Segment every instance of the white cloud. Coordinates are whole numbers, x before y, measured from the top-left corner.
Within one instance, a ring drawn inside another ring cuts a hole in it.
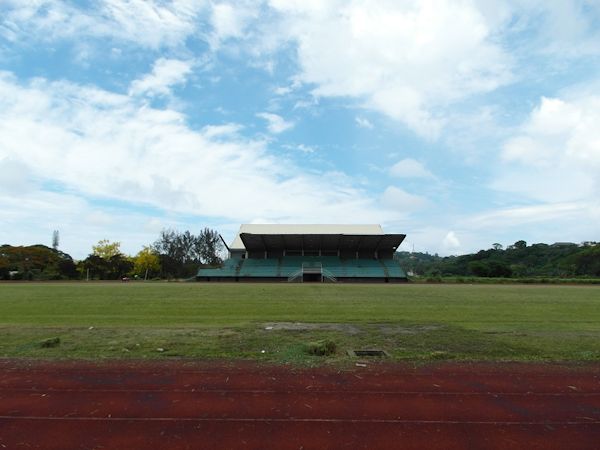
[[[281,133],[290,129],[294,127],[294,122],[287,121],[282,117],[276,114],[264,112],[256,114],[256,116],[265,120],[268,122],[267,127],[270,133],[277,134]]]
[[[213,32],[209,40],[213,49],[217,49],[223,42],[229,39],[234,38],[238,39],[243,38],[248,31],[247,29],[253,20],[257,20],[258,14],[259,2],[237,1],[234,3],[221,2],[212,4],[210,21],[213,28]]]
[[[525,21],[529,26],[537,32],[532,38],[533,42],[540,50],[541,54],[551,54],[561,59],[600,54],[600,32],[597,25],[597,21],[600,16],[600,5],[597,1],[579,0],[561,0],[549,1],[538,0],[518,3],[522,14],[521,20]]]
[[[358,1],[302,2],[273,0],[270,5],[281,13],[283,24],[279,29],[296,43],[301,73],[298,79],[314,87],[314,93],[320,96],[349,97],[358,99],[366,106],[401,121],[424,136],[435,137],[444,124],[443,108],[470,95],[493,90],[511,80],[511,58],[495,41],[494,34],[500,25],[497,18],[478,9],[474,3],[455,0],[441,1],[412,1],[402,2],[371,0]]]
[[[183,44],[186,37],[196,32],[196,21],[206,5],[206,0],[173,0],[169,1],[145,0],[103,0],[101,7],[101,13],[106,19],[109,26],[114,23],[119,31],[115,33],[116,37],[132,41],[149,47],[156,48]]]
[[[355,121],[357,125],[361,128],[372,129],[374,128],[373,124],[366,118],[360,117],[355,117]]]
[[[503,166],[499,175],[492,185],[496,189],[520,194],[532,199],[550,202],[560,202],[600,198],[600,126],[600,96],[590,92],[571,98],[543,98],[520,128],[518,134],[505,143],[502,153]]]
[[[151,0],[101,0],[84,9],[60,0],[37,0],[33,2],[25,2],[18,0],[6,0],[0,31],[3,36],[12,42],[32,40],[46,41],[74,37],[80,39],[84,37],[115,39],[139,46],[155,49],[183,45],[187,37],[197,32],[198,21],[206,8],[207,2],[203,0],[173,0],[169,1]]]
[[[453,237],[458,239],[457,232],[453,231],[449,232],[447,226],[437,226],[431,222],[419,224],[414,223],[408,224],[402,229],[407,232],[407,236],[401,247],[402,251],[410,251],[421,252],[437,253],[443,255],[455,254],[461,252],[476,251],[480,248],[479,243],[475,240],[473,235],[466,235],[464,231],[460,229],[460,233],[459,247],[453,247]],[[450,233],[450,237],[448,242],[449,246],[444,245]]]
[[[161,58],[155,61],[151,74],[146,75],[139,79],[133,81],[129,91],[130,95],[148,95],[152,96],[159,95],[170,95],[172,86],[184,84],[192,70],[193,62],[188,60],[182,60]]]
[[[288,86],[282,87],[284,86],[278,86],[280,87],[276,87],[273,92],[277,95],[280,96],[286,95],[292,92],[294,90],[290,87]]]
[[[314,147],[305,145],[303,144],[299,144],[297,147],[297,149],[303,153],[307,154],[311,154],[315,152],[316,150]]]
[[[423,164],[415,160],[410,158],[406,158],[395,163],[389,170],[390,175],[400,178],[434,178],[433,174],[428,170],[427,170]]]
[[[296,152],[300,152],[307,155],[315,153],[318,149],[315,147],[303,144],[283,144],[282,147],[284,149]]]
[[[479,232],[484,229],[487,233],[494,230],[499,234],[507,230],[520,230],[521,238],[533,242],[578,241],[596,239],[600,217],[600,130],[600,98],[592,83],[585,87],[580,87],[555,98],[543,98],[517,130],[514,136],[506,141],[502,149],[496,175],[490,185],[502,195],[507,192],[512,203],[520,200],[522,205],[505,207],[473,215],[464,222],[465,226]]]
[[[447,250],[448,251],[454,251],[461,247],[461,244],[459,240],[454,231],[449,231],[446,235],[443,240],[442,244],[443,248]]]
[[[243,127],[240,124],[232,123],[221,125],[208,125],[202,128],[202,133],[206,138],[211,139],[215,139],[221,137],[229,138],[234,137],[239,133]]]
[[[104,227],[110,225],[114,223],[114,217],[110,215],[103,211],[95,210],[85,216],[84,219],[88,224],[100,226]]]
[[[528,164],[546,166],[555,164],[557,158],[567,157],[584,165],[600,166],[600,116],[600,95],[589,94],[571,99],[549,98],[542,98],[538,107],[533,110],[528,120],[521,128],[521,132],[519,136],[510,140],[506,145],[503,154],[504,159]]]
[[[526,206],[504,208],[480,213],[468,217],[463,223],[473,229],[481,229],[515,227],[519,227],[536,223],[545,223],[568,220],[569,221],[575,221],[579,220],[583,217],[591,218],[592,215],[600,213],[599,205],[595,205],[592,203],[565,202],[567,203],[560,203],[538,204]]]
[[[31,171],[27,165],[19,160],[13,159],[8,156],[4,158],[0,157],[0,195],[21,195],[35,189],[35,183]]]
[[[84,259],[91,251],[91,246],[102,239],[121,242],[123,251],[128,254],[136,254],[142,246],[154,242],[162,228],[178,227],[182,228],[181,224],[169,219],[148,216],[128,211],[94,207],[78,195],[62,192],[50,192],[37,189],[17,195],[4,195],[0,192],[0,244],[9,243],[17,245],[29,245],[38,244],[51,245],[52,231],[60,230],[60,248],[75,258]],[[151,228],[147,227],[148,222],[155,225]]]
[[[35,210],[41,203],[56,202],[63,209],[51,215],[59,220],[62,214],[73,220],[94,216],[85,198],[116,199],[136,205],[150,205],[164,211],[210,217],[220,221],[245,222],[257,217],[280,222],[319,222],[376,223],[389,221],[403,214],[393,206],[381,207],[379,200],[371,197],[344,174],[337,172],[310,172],[300,169],[288,159],[271,154],[265,141],[247,139],[237,134],[236,125],[210,126],[197,130],[188,127],[185,116],[175,111],[154,109],[138,98],[65,82],[50,82],[39,78],[20,84],[11,74],[1,73],[0,78],[0,161],[9,161],[42,186],[47,183],[65,188],[69,203],[36,188],[35,195],[30,195],[31,208],[25,208],[13,192],[0,192],[3,219]],[[24,220],[41,230],[46,222],[45,212]],[[82,243],[89,228],[83,227],[77,232]],[[147,218],[137,223],[142,228]],[[47,204],[40,212],[49,210]],[[408,196],[409,203],[416,200]]]
[[[471,252],[481,248],[487,248],[494,242],[500,242],[509,245],[520,239],[533,243],[572,242],[576,243],[589,240],[598,240],[598,224],[600,220],[600,201],[596,200],[574,202],[537,203],[524,206],[499,208],[464,216],[455,221],[455,226],[460,228],[462,245],[467,245]]]
[[[395,186],[388,186],[385,190],[382,196],[382,203],[386,206],[395,209],[401,214],[423,208],[423,207],[427,206],[428,202],[424,197],[408,193],[402,189]]]
[[[472,252],[491,247],[492,243],[499,242],[509,246],[518,240],[523,239],[530,243],[579,242],[590,240],[598,240],[598,223],[600,223],[600,201],[588,201],[590,202],[540,203],[515,207],[490,207],[486,210],[473,213],[453,214],[443,210],[436,211],[428,217],[416,216],[397,229],[407,233],[407,240],[401,249],[411,252],[413,244],[416,251],[438,252],[443,255]],[[453,247],[455,237],[459,246]]]

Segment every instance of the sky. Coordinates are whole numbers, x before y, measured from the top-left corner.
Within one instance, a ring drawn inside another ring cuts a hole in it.
[[[380,223],[386,232],[408,234],[400,249],[451,255],[467,253],[523,239],[529,243],[600,241],[600,0],[260,0],[244,1],[174,0],[0,0],[0,242],[16,245],[51,244],[53,230],[60,231],[60,249],[82,259],[101,238],[121,242],[121,249],[130,255],[156,240],[165,227],[196,233],[208,225],[231,241],[241,223]]]

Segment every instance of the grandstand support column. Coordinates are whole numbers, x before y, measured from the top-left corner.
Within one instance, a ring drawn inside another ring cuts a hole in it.
[[[267,246],[265,241],[264,236],[261,235],[260,237],[264,250],[264,259],[267,259]]]

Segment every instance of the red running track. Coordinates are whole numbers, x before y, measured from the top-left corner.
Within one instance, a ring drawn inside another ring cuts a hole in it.
[[[513,448],[600,448],[600,365],[591,365],[575,368],[554,365],[508,364],[440,364],[416,368],[406,365],[375,365],[350,371],[263,366],[248,363],[166,362],[115,362],[103,363],[0,360],[0,448],[89,449],[201,449],[254,448],[258,449],[419,448],[435,449],[472,448],[508,449]]]

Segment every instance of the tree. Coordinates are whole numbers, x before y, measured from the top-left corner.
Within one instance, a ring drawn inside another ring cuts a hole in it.
[[[110,279],[118,279],[130,275],[134,267],[134,263],[131,258],[120,253],[113,256],[109,259]]]
[[[488,262],[488,277],[508,278],[512,276],[512,271],[510,267],[506,263],[492,260]]]
[[[52,241],[52,248],[55,250],[57,250],[59,245],[59,232],[58,230],[54,230],[53,232]]]
[[[145,280],[147,279],[149,274],[151,275],[155,274],[160,271],[160,260],[159,256],[155,253],[151,247],[144,246],[142,250],[135,256],[133,260],[134,264],[134,272],[137,274],[143,274]]]
[[[152,245],[152,249],[159,255],[163,275],[170,277],[186,277],[194,274],[197,269],[199,264],[206,264],[213,265],[218,264],[222,261],[220,256],[223,250],[223,245],[217,232],[208,228],[204,228],[197,236],[190,233],[189,231],[181,232],[169,229],[162,230],[159,239]]]
[[[0,280],[6,280],[10,279],[10,261],[8,257],[8,256],[3,253],[0,253]]]
[[[489,275],[490,269],[487,263],[479,261],[471,261],[468,265],[469,271],[474,275],[480,277],[487,277],[491,275]]]
[[[190,248],[188,248],[188,239],[184,237],[184,233],[169,229],[164,229],[161,232],[158,240],[153,244],[152,249],[159,255],[163,276],[170,277],[177,277],[184,276],[184,267],[186,260],[190,259]]]
[[[114,280],[130,274],[134,266],[133,262],[126,256],[120,253],[106,259],[94,254],[89,255],[82,263],[83,268],[85,271],[89,270],[91,278]]]
[[[108,240],[104,239],[99,241],[96,246],[92,246],[92,254],[104,259],[107,260],[116,255],[121,254],[120,247],[120,242],[116,242],[112,243]]]
[[[0,247],[0,279],[10,279],[9,272],[17,272],[17,277],[21,279],[46,280],[73,278],[77,277],[75,265],[70,255],[43,245],[21,246],[16,246],[4,245]]]
[[[224,246],[219,234],[217,231],[206,228],[205,227],[200,233],[196,241],[196,251],[202,263],[210,265],[216,265],[222,263],[221,253],[223,252]]]
[[[83,268],[91,272],[92,278],[109,279],[116,279],[128,275],[132,270],[134,265],[130,258],[120,252],[120,242],[114,242],[112,243],[108,240],[100,240],[98,244],[92,247],[92,253],[84,261]]]
[[[498,243],[495,243],[492,245],[494,250],[502,250],[503,248],[502,244]]]
[[[600,276],[600,244],[596,244],[598,245],[585,247],[574,257],[574,261],[576,269],[576,273],[579,275],[583,275]]]
[[[86,274],[86,279],[89,273],[90,278],[107,279],[107,275],[111,269],[108,266],[107,261],[103,258],[94,254],[90,254],[88,257],[81,262],[82,268]]]
[[[514,248],[519,249],[523,249],[527,247],[527,245],[526,241],[522,240],[520,240],[516,242],[515,241]]]

